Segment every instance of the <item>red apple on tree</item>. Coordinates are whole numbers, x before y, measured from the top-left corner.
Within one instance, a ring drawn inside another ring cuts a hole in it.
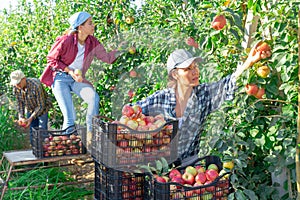
[[[262,99],[264,94],[265,94],[265,89],[263,88],[259,88],[258,91],[254,96],[259,99]]]
[[[131,88],[128,92],[128,95],[130,99],[136,94],[134,92]]]
[[[130,46],[128,50],[130,54],[135,54],[136,52],[136,47],[135,46],[131,46],[131,48]]]
[[[258,91],[258,86],[255,84],[246,84],[245,89],[247,94],[250,95],[255,95]]]
[[[258,75],[259,76],[263,78],[265,78],[269,75],[270,71],[270,68],[268,66],[264,65],[259,67],[258,67],[256,71],[256,72]]]
[[[271,49],[267,42],[262,42],[264,41],[260,42],[259,42],[256,48],[256,51],[260,52],[265,51],[271,51]]]
[[[135,70],[131,70],[129,73],[129,76],[133,78],[137,77],[137,72]]]
[[[192,46],[196,48],[199,48],[199,45],[198,44],[193,37],[188,37],[186,41],[186,44],[190,46]]]
[[[127,16],[125,20],[126,23],[129,24],[133,24],[135,19],[134,18],[133,16]]]
[[[216,16],[215,16],[212,22],[212,28],[216,29],[214,30],[219,30],[223,29],[226,24],[226,19],[224,15],[218,15]]]

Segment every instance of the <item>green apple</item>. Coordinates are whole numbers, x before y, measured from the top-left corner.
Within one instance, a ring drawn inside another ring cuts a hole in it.
[[[214,163],[210,164],[207,168],[208,169],[212,169],[218,171],[219,171],[218,166],[215,164]]]
[[[185,169],[185,172],[187,172],[194,176],[196,176],[198,172],[197,171],[195,167],[191,166],[187,166]]]
[[[79,69],[75,69],[74,72],[75,75],[82,76],[82,71]]]

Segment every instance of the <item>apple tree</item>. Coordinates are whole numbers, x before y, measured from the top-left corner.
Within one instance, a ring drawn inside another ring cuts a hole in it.
[[[231,179],[234,190],[229,199],[293,199],[296,195],[296,174],[295,159],[296,155],[298,79],[297,34],[297,21],[298,3],[293,1],[254,1],[214,0],[210,1],[190,0],[145,0],[143,6],[138,10],[130,0],[93,1],[81,0],[71,2],[63,0],[59,1],[48,0],[28,2],[24,0],[19,0],[18,7],[1,12],[0,46],[0,65],[2,69],[0,79],[1,95],[7,95],[13,100],[9,83],[9,73],[17,68],[23,70],[27,76],[39,77],[46,66],[46,56],[56,37],[64,33],[68,26],[67,20],[72,13],[83,10],[91,13],[96,26],[95,36],[103,43],[107,50],[118,48],[124,52],[115,63],[110,65],[97,61],[93,62],[87,78],[92,81],[100,97],[100,114],[113,118],[117,117],[123,105],[140,99],[166,86],[167,76],[165,65],[168,56],[175,48],[185,48],[203,57],[204,61],[200,67],[200,82],[213,82],[235,71],[237,63],[245,60],[249,49],[256,42],[264,40],[269,44],[272,50],[272,57],[257,63],[240,77],[237,83],[237,91],[234,101],[225,103],[222,108],[210,115],[201,133],[200,155],[217,154],[224,160],[234,160],[235,166]],[[49,116],[52,127],[59,128],[62,123],[62,115],[52,94],[54,105]],[[254,84],[266,91],[261,98],[246,94],[245,84]],[[84,123],[86,105],[77,98],[75,102],[79,123]],[[247,39],[247,19],[251,13],[257,20],[255,29]],[[226,17],[226,24],[215,29],[211,22],[219,15]],[[266,65],[270,70],[269,75],[261,77],[257,73],[257,69]],[[276,183],[275,177],[284,176],[282,183]],[[10,106],[11,112],[15,115],[13,106]],[[46,88],[51,95],[51,88]]]

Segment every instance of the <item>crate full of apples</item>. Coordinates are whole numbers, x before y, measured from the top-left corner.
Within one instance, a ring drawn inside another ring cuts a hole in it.
[[[122,115],[119,119],[114,121],[99,116],[93,117],[93,126],[92,155],[94,159],[110,167],[120,169],[138,165],[147,164],[153,162],[163,156],[170,163],[174,162],[177,158],[177,137],[176,137],[178,126],[178,120],[166,120],[163,115],[159,114],[154,116],[147,116],[143,114],[140,106],[136,105],[133,106],[125,105],[122,110]]]
[[[33,147],[32,145],[33,154],[38,158],[43,158],[61,156],[69,156],[81,154],[85,154],[86,152],[85,144],[86,136],[86,128],[82,127],[77,127],[73,131],[69,133],[65,133],[65,131],[61,130],[46,130],[37,128],[33,128]]]
[[[197,200],[208,199],[226,199],[231,191],[230,179],[231,171],[227,169],[223,168],[223,165],[219,157],[215,156],[206,156],[198,159],[187,165],[182,165],[179,167],[170,169],[168,173],[158,175],[154,175],[154,183],[153,190],[154,199],[165,200],[174,199],[178,200],[193,199]]]
[[[113,168],[110,168],[102,164],[95,161],[95,175],[94,180],[95,178],[94,194],[95,200],[120,200],[118,199],[125,200],[142,200],[151,199],[151,192],[150,188],[151,184],[145,173],[136,173],[117,170]]]

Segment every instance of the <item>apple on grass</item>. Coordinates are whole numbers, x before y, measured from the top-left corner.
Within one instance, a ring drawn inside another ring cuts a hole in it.
[[[130,46],[128,50],[130,54],[135,54],[136,52],[136,47],[135,46],[131,46],[131,48]]]

